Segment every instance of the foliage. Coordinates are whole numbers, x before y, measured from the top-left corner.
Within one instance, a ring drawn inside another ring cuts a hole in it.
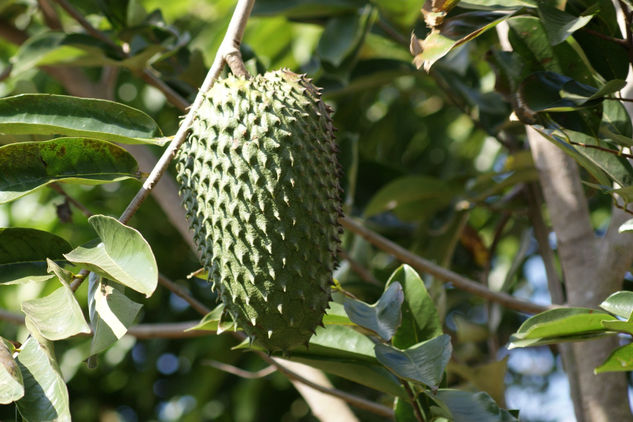
[[[243,344],[233,326],[220,320],[221,308],[208,312],[186,339],[173,340],[164,331],[144,340],[140,327],[200,319],[177,293],[213,308],[217,299],[203,280],[185,276],[198,268],[197,257],[151,198],[126,225],[111,216],[124,210],[147,174],[139,170],[132,144],[143,144],[158,154],[178,128],[180,110],[169,103],[177,96],[192,102],[224,34],[235,2],[124,0],[114,2],[68,2],[98,31],[88,31],[55,2],[12,1],[0,3],[0,24],[10,28],[0,45],[1,80],[0,99],[0,227],[0,308],[25,316],[25,327],[0,321],[0,404],[0,419],[13,418],[17,409],[24,420],[98,420],[114,412],[126,420],[314,420],[285,377],[277,373],[265,379],[241,380],[204,364],[211,359],[256,370],[262,365],[255,345]],[[464,0],[426,2],[420,15],[418,2],[379,0],[294,1],[258,0],[245,33],[242,54],[251,73],[285,66],[311,75],[334,109],[343,174],[345,212],[410,251],[483,283],[493,293],[530,295],[529,265],[546,257],[534,244],[534,220],[542,214],[533,192],[539,175],[525,147],[525,125],[530,125],[582,165],[595,227],[603,225],[613,201],[632,202],[633,170],[625,150],[633,145],[631,120],[618,94],[628,73],[629,57],[610,1],[569,0],[565,2]],[[503,382],[507,363],[497,360],[499,348],[508,342],[517,347],[632,332],[630,292],[615,293],[601,305],[606,312],[582,308],[553,309],[524,321],[522,315],[443,284],[439,276],[423,277],[348,229],[342,238],[346,256],[335,274],[334,302],[308,346],[291,350],[287,358],[326,371],[337,387],[388,405],[398,420],[516,421],[516,412],[504,410]],[[630,370],[633,352],[628,344],[615,351],[596,372]],[[506,24],[512,52],[502,48],[495,28]],[[157,288],[159,278],[175,279],[180,290]],[[379,420],[378,416],[359,409],[361,420]]]

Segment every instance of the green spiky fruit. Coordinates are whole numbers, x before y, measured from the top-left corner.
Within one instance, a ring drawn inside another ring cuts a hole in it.
[[[339,248],[340,189],[338,180],[339,168],[329,107],[321,101],[319,92],[306,77],[283,69],[248,79],[229,77],[216,83],[205,98],[187,140],[177,158],[178,179],[187,216],[210,280],[220,295],[230,316],[247,335],[271,351],[285,351],[294,346],[306,343],[321,320],[330,299],[330,286]]]

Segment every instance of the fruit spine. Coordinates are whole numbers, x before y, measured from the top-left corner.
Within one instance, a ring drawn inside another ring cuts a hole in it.
[[[320,91],[305,77],[285,69],[245,79],[230,76],[216,83],[207,95],[194,122],[189,136],[177,157],[178,181],[187,216],[206,269],[230,316],[247,335],[271,351],[285,351],[294,346],[308,342],[328,306],[333,270],[338,260],[340,226],[337,219],[342,215],[340,205],[339,167],[330,108],[320,100]]]

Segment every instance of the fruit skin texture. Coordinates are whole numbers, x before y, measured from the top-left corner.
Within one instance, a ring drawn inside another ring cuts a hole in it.
[[[247,80],[231,76],[216,83],[207,95],[194,122],[189,136],[177,156],[178,181],[189,223],[214,289],[219,293],[227,311],[237,324],[248,336],[270,351],[285,351],[297,345],[306,344],[321,320],[330,299],[330,285],[339,250],[339,218],[342,214],[340,206],[339,165],[336,158],[337,148],[330,116],[331,109],[320,100],[320,93],[305,76],[279,69]]]

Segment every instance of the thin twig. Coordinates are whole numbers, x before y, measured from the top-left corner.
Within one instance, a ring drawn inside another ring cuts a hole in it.
[[[194,298],[180,286],[161,274],[159,274],[158,283],[186,301],[192,308],[202,315],[208,314],[211,310],[203,304]]]
[[[82,212],[86,217],[90,217],[93,215],[91,211],[81,203],[66,193],[64,189],[57,183],[50,183],[49,187],[59,193],[70,203]]]
[[[222,43],[216,55],[213,63],[200,89],[199,93],[180,126],[176,134],[141,188],[118,220],[123,223],[127,223],[147,197],[153,187],[158,181],[175,155],[177,150],[184,141],[195,116],[203,101],[204,96],[219,76],[223,67],[226,56],[239,51],[239,44],[246,26],[246,22],[254,4],[254,0],[239,0]]]
[[[214,360],[207,359],[200,362],[203,365],[211,366],[219,370],[247,379],[258,379],[263,378],[277,371],[276,366],[272,364],[260,370],[255,372],[244,370],[235,366]]]
[[[351,269],[360,276],[363,280],[367,282],[375,285],[381,287],[384,285],[378,281],[371,273],[370,271],[365,268],[352,258],[349,255],[344,249],[339,252],[340,257],[345,260],[349,263]]]
[[[582,31],[605,40],[628,48],[628,44],[626,40],[624,39],[619,38],[607,35],[597,31],[587,28],[582,28]]]
[[[620,150],[616,150],[604,147],[598,145],[594,145],[583,143],[577,142],[570,140],[567,141],[572,145],[574,145],[586,148],[595,149],[605,152],[610,153],[617,156],[621,156],[627,158],[633,158],[633,154],[631,154],[625,153]]]
[[[485,286],[475,281],[462,276],[414,254],[376,233],[364,227],[348,217],[343,217],[338,220],[345,228],[361,236],[380,249],[392,255],[401,261],[410,265],[417,270],[421,272],[427,273],[437,278],[451,283],[457,288],[466,291],[483,298],[489,300],[499,303],[506,307],[522,312],[530,314],[535,314],[550,309],[550,307],[544,306],[518,299],[506,293],[492,291]]]
[[[113,42],[110,38],[101,31],[100,31],[90,24],[84,16],[69,3],[65,0],[53,0],[61,7],[74,19],[90,34],[96,38],[102,41],[119,50],[120,48],[117,44]]]

